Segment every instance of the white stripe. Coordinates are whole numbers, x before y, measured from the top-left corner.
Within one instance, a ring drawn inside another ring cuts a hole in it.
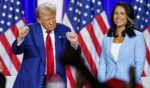
[[[5,33],[6,38],[11,46],[13,42],[14,42],[15,38],[14,34],[12,33],[11,29],[8,29]],[[17,57],[20,63],[22,62],[22,55],[17,55]]]
[[[1,42],[0,43],[0,48],[1,52],[0,50],[0,55],[3,59],[3,61],[5,64],[7,68],[10,73],[10,75],[16,75],[17,74],[17,70],[16,69],[12,63],[8,55],[7,56],[7,52],[6,52],[4,47],[3,46]]]
[[[93,26],[94,33],[100,45],[102,45],[103,34],[99,25],[97,21],[96,20],[95,18],[92,22],[92,26]]]
[[[67,75],[67,77],[67,88],[71,88],[71,85],[69,80],[68,82],[69,78]]]
[[[81,55],[84,59],[83,60],[88,69],[91,70],[90,66],[85,58],[84,54],[83,53],[82,51],[81,54]]]
[[[16,25],[17,29],[19,29],[26,24],[22,21],[24,20],[21,20],[17,22]]]
[[[106,14],[104,10],[101,14],[103,21],[104,21],[107,28],[108,30],[110,28],[107,17],[106,18]]]
[[[62,19],[63,7],[63,0],[38,0],[38,5],[39,5],[46,2],[53,4],[56,6],[56,14],[57,12],[56,16],[56,20],[58,23],[62,23]]]
[[[147,47],[150,52],[150,34],[147,29],[144,31],[144,36],[146,44]]]
[[[74,67],[70,66],[68,67],[71,69],[71,73],[75,81],[76,77],[76,69]]]
[[[97,54],[93,43],[89,33],[85,27],[80,31],[80,32],[83,40],[85,44],[87,47],[87,48],[91,55],[93,60],[96,65],[97,70],[98,68],[98,64],[99,58],[98,54]]]
[[[147,59],[145,62],[144,71],[146,75],[146,77],[150,77],[150,67],[147,61]]]
[[[63,24],[69,27],[70,29],[71,27],[71,31],[74,32],[75,32],[71,24],[71,23],[68,18],[67,14],[64,15]]]

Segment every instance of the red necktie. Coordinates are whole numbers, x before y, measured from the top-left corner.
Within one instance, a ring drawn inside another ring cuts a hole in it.
[[[52,77],[54,74],[54,58],[53,49],[52,42],[50,36],[50,32],[47,32],[46,43],[46,55],[47,61],[46,59],[47,63],[46,66],[47,64],[47,74],[46,79],[48,82],[48,78],[49,80],[51,76]]]

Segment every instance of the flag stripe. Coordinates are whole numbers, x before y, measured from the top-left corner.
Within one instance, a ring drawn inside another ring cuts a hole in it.
[[[4,72],[2,73],[8,76],[10,76],[10,73],[5,64],[0,54],[0,61],[2,62],[3,70],[2,72]]]
[[[147,47],[146,48],[146,59],[147,57],[146,61],[148,62],[149,65],[150,63],[150,53]]]
[[[86,57],[86,59],[91,68],[91,71],[95,74],[93,75],[97,76],[97,70],[96,65],[93,60],[91,55],[87,48],[85,43],[80,33],[78,35],[80,45],[85,57]]]
[[[17,29],[16,25],[15,25],[11,27],[11,31],[12,31],[15,37],[16,39],[18,35],[18,27]]]
[[[148,26],[147,29],[150,34],[150,26]]]
[[[106,34],[108,31],[108,29],[104,21],[103,22],[103,18],[100,16],[96,16],[96,19],[99,25],[99,27],[100,27],[102,32],[104,33],[102,34]]]
[[[19,71],[20,65],[20,63],[18,59],[12,52],[11,46],[8,42],[7,38],[3,35],[1,35],[0,38],[1,42],[5,49],[11,61],[14,65],[17,71]]]
[[[100,56],[101,51],[101,47],[99,43],[97,38],[96,37],[94,33],[94,28],[93,30],[92,24],[88,24],[86,27],[91,37],[93,43],[98,55]]]
[[[0,43],[0,50],[3,52],[0,52],[0,53],[1,58],[4,58],[3,61],[5,64],[11,75],[16,75],[17,73],[17,71],[14,66],[13,63],[12,63],[10,58],[6,52],[6,51],[1,42]]]
[[[74,88],[75,81],[72,74],[71,69],[68,65],[66,68],[67,73],[67,77],[69,80],[71,87],[72,88]]]
[[[102,40],[104,35],[101,30],[96,19],[95,18],[92,22],[92,25],[94,30],[93,30],[96,37],[100,45],[102,45]]]

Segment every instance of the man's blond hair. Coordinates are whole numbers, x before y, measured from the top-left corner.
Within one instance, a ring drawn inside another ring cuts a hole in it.
[[[50,3],[46,2],[47,3],[43,3],[38,6],[36,10],[36,18],[40,18],[41,16],[39,15],[43,14],[41,15],[49,13],[52,14],[56,14],[56,6]]]

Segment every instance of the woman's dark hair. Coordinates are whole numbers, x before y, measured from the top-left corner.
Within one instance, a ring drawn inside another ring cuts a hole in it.
[[[118,35],[117,34],[117,30],[116,25],[113,19],[115,9],[117,9],[115,8],[119,6],[123,7],[128,17],[128,19],[127,24],[125,29],[122,33],[123,38],[126,34],[130,37],[132,37],[136,36],[136,35],[133,29],[135,29],[134,26],[134,21],[133,23],[134,17],[134,11],[132,7],[127,3],[123,2],[118,2],[113,9],[112,13],[111,14],[111,27],[109,31],[108,32],[107,36],[112,37],[117,37]]]

